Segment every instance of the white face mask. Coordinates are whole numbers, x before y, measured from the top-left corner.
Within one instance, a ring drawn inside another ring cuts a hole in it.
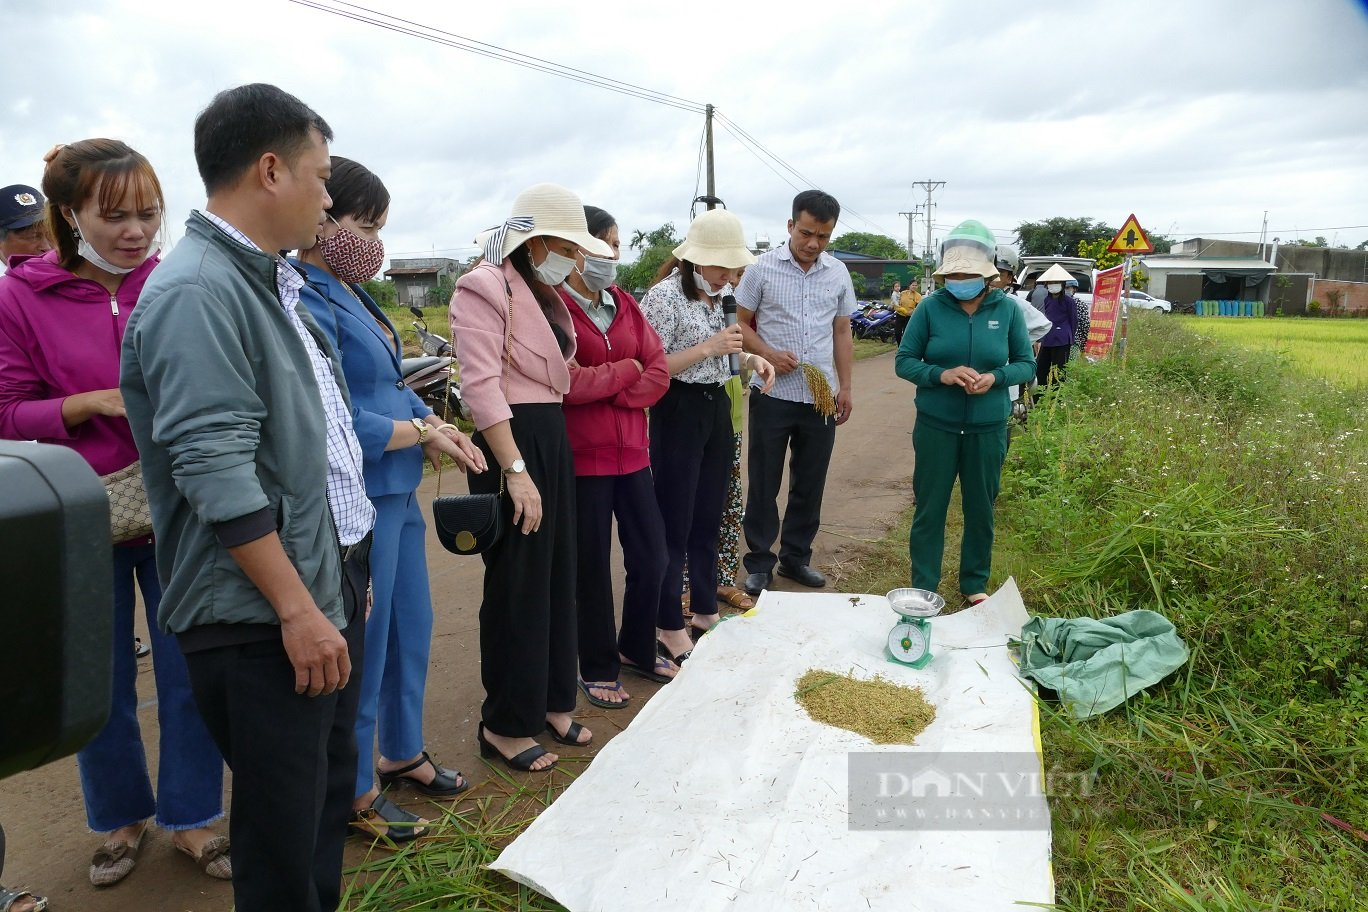
[[[705,279],[700,271],[695,268],[693,272],[694,280],[697,288],[709,297],[717,297],[725,293],[729,287],[730,282],[715,290],[713,290],[709,282]]]
[[[608,259],[586,257],[584,267],[580,274],[587,288],[594,293],[599,293],[614,284],[616,276],[617,261]]]
[[[75,225],[78,236],[78,255],[103,271],[117,275],[124,275],[132,272],[138,266],[130,267],[120,267],[109,262],[94,249],[85,238],[85,233],[80,227],[73,210],[71,214],[72,221]]]
[[[576,265],[576,260],[550,251],[544,240],[543,245],[546,252],[546,257],[541,264],[534,264],[532,268],[538,279],[547,285],[558,286],[566,280]]]
[[[1047,290],[1050,294],[1057,295],[1062,291],[1063,287],[1062,283],[1050,283],[1046,285]]]

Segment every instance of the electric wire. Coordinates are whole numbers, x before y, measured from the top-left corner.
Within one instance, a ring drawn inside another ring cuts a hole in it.
[[[285,0],[290,3],[460,50],[633,97],[697,114],[705,113],[703,104],[652,90],[629,83],[519,53],[379,12],[340,0],[332,0],[351,9],[342,9],[319,0]]]
[[[650,89],[639,85],[519,52],[343,0],[286,0],[295,5],[500,61],[643,100],[698,114],[706,113],[706,104]],[[738,140],[747,150],[796,191],[803,189],[774,167],[772,162],[810,188],[818,185],[760,142],[732,119],[714,109],[714,119]],[[890,231],[846,205],[842,210],[882,233],[892,236]],[[700,157],[694,197],[701,182],[702,157]]]

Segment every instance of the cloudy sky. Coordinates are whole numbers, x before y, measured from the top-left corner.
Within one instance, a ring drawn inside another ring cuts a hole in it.
[[[515,194],[531,183],[554,180],[615,214],[626,235],[672,221],[683,230],[696,192],[703,115],[548,75],[316,9],[369,10],[674,96],[686,107],[711,102],[725,119],[716,126],[717,191],[753,234],[781,241],[794,187],[821,186],[843,202],[842,230],[876,231],[906,240],[906,212],[925,198],[914,181],[946,180],[934,197],[936,235],[963,218],[977,217],[1008,239],[1017,223],[1060,215],[1093,217],[1117,226],[1133,210],[1147,229],[1177,237],[1225,235],[1256,239],[1266,209],[1271,235],[1328,238],[1352,246],[1368,238],[1368,19],[1363,0],[1149,2],[1141,4],[922,0],[770,4],[709,0],[672,4],[599,0],[594,4],[417,0],[230,0],[67,0],[61,3],[0,0],[5,75],[0,85],[0,183],[39,183],[42,155],[52,144],[95,136],[121,137],[151,159],[167,191],[172,240],[189,209],[203,203],[190,143],[193,118],[216,91],[244,82],[271,81],[304,99],[332,124],[334,153],[357,159],[382,176],[394,196],[385,238],[391,255],[469,257],[474,233],[506,217]],[[765,150],[742,143],[733,127]]]

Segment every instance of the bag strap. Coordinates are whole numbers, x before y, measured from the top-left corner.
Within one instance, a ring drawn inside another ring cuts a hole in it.
[[[502,361],[501,384],[501,389],[506,400],[508,375],[512,357],[512,335],[511,328],[513,316],[513,306],[511,286],[504,278],[506,301],[506,321],[504,339],[504,352]],[[443,406],[445,411],[450,409],[450,389],[453,373],[449,371]],[[439,459],[438,466],[437,496],[441,496],[441,487],[443,462]],[[500,470],[498,496],[502,496],[505,491],[504,474]],[[450,416],[444,415],[444,422]]]

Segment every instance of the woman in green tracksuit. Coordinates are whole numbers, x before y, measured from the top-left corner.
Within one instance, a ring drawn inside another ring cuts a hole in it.
[[[941,265],[933,275],[945,279],[945,286],[927,297],[912,315],[895,358],[897,375],[917,385],[913,485],[916,507],[909,537],[912,586],[935,591],[940,583],[947,512],[956,477],[961,483],[964,523],[959,582],[960,590],[971,605],[987,598],[993,536],[993,511],[1008,443],[1007,421],[1012,410],[1007,387],[1028,382],[1035,374],[1035,362],[1023,315],[1011,297],[987,284],[999,276],[994,262],[995,242],[991,232],[973,219],[959,225],[944,241]]]

